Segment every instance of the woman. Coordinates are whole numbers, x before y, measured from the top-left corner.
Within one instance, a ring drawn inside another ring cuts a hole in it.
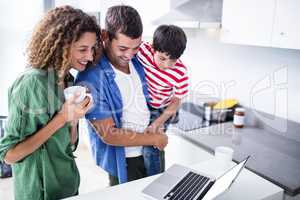
[[[33,34],[27,50],[30,68],[14,82],[9,91],[8,97],[9,103],[9,113],[5,136],[0,140],[0,159],[12,165],[13,169],[15,193],[15,200],[60,199],[78,194],[78,190],[80,179],[72,151],[77,139],[77,121],[92,107],[92,101],[87,97],[79,104],[74,103],[76,96],[64,102],[63,90],[71,82],[69,72],[71,68],[82,71],[101,54],[100,28],[94,19],[80,10],[67,6],[50,10],[37,26]]]

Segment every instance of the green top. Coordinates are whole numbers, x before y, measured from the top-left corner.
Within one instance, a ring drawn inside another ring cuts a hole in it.
[[[42,200],[59,199],[75,195],[77,194],[80,180],[79,174],[72,151],[72,146],[70,142],[70,125],[66,124],[55,133],[39,148],[31,154],[18,162],[12,165],[14,178],[15,196],[15,200]],[[62,89],[56,84],[57,78],[53,70],[48,72],[43,70],[33,69],[29,69],[15,81],[9,90],[8,95],[8,102],[9,114],[7,124],[5,130],[5,135],[0,141],[0,160],[3,160],[7,151],[14,146],[36,132],[48,123],[60,109],[64,101]]]

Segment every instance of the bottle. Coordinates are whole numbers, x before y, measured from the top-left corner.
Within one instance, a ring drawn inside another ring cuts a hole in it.
[[[239,128],[243,128],[244,126],[245,110],[244,108],[236,108],[234,113],[234,117],[233,121],[234,127]]]
[[[210,105],[206,104],[205,103],[204,110],[204,118],[205,126],[209,126],[211,122],[212,118],[211,120],[212,116],[212,109]]]

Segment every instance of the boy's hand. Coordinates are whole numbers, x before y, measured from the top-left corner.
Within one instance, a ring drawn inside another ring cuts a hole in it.
[[[177,113],[173,113],[175,114],[171,115],[171,121],[174,121],[177,115]]]
[[[161,125],[158,124],[153,122],[153,123],[148,126],[144,132],[146,133],[150,133],[155,134],[153,133],[158,133],[160,129],[162,129]]]

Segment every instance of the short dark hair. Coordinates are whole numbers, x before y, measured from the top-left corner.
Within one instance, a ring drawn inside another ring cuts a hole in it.
[[[119,5],[117,6],[113,6],[109,8],[106,14],[105,23],[105,28],[108,33],[110,41],[111,40],[115,38],[116,38],[116,33],[121,33],[133,39],[134,39],[138,38],[142,36],[143,28],[141,18],[137,10],[132,7],[124,5]]]
[[[152,45],[154,50],[159,52],[166,53],[172,59],[178,59],[183,53],[186,47],[187,40],[186,36],[184,32],[180,27],[173,25],[161,25],[155,30],[153,38],[153,42]]]

